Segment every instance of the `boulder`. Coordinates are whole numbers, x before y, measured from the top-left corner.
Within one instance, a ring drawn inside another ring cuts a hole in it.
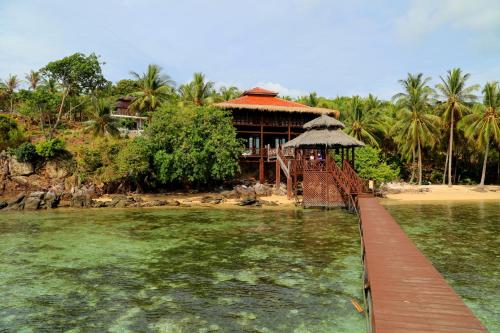
[[[40,203],[41,205],[42,200],[36,197],[32,197],[30,196],[26,198],[24,204],[24,209],[27,210],[36,210],[40,208]]]
[[[260,197],[263,196],[270,196],[272,193],[272,188],[269,186],[264,184],[258,183],[253,187],[253,188],[255,192],[256,196]]]
[[[276,195],[287,195],[287,185],[281,182],[279,188],[274,187],[272,192]]]
[[[44,194],[44,200],[46,208],[51,208],[49,209],[56,208],[57,208],[58,205],[60,200],[60,196],[57,195],[55,191],[51,190],[50,190]]]
[[[9,206],[20,203],[24,200],[25,196],[26,196],[25,193],[20,193],[13,199],[7,202]]]
[[[9,172],[11,176],[26,176],[30,175],[34,173],[34,168],[33,164],[26,162],[22,162],[18,161],[15,157],[12,156],[9,160]]]
[[[57,161],[48,161],[45,166],[45,173],[48,178],[55,179],[59,179],[67,177],[69,174],[69,172],[66,167],[60,165],[61,163]]]
[[[256,200],[256,194],[254,188],[245,186],[246,185],[239,185],[241,186],[236,186],[234,190],[238,195],[238,199],[239,197],[242,201],[251,200]]]
[[[8,206],[8,203],[5,201],[0,201],[0,209],[2,209]]]
[[[201,203],[219,204],[219,203],[223,202],[224,198],[221,196],[205,196],[201,198]]]
[[[240,206],[256,205],[258,202],[259,201],[254,198],[244,198],[246,199],[242,199],[238,204]]]

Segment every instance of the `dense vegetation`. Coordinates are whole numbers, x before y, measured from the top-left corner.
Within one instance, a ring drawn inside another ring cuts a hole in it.
[[[236,98],[241,92],[235,87],[218,88],[201,73],[195,73],[191,82],[179,86],[156,65],[150,65],[143,74],[131,72],[131,77],[112,83],[105,79],[102,73],[102,63],[97,55],[76,54],[51,62],[37,71],[30,71],[22,81],[17,75],[11,75],[0,83],[0,150],[7,150],[19,160],[39,163],[56,158],[72,158],[75,162],[75,172],[80,182],[91,181],[139,189],[169,186],[198,186],[216,183],[234,177],[239,171],[237,160],[243,144],[238,141],[228,113],[211,107],[213,103]],[[452,69],[435,84],[431,86],[431,79],[420,73],[412,74],[401,80],[401,91],[389,101],[380,100],[373,95],[329,98],[319,96],[315,93],[296,99],[300,103],[339,110],[347,132],[371,146],[357,151],[357,167],[363,176],[387,182],[398,177],[411,182],[484,183],[498,183],[500,170],[499,148],[500,138],[499,117],[500,91],[498,82],[486,83],[483,88],[468,84],[469,76],[458,69]],[[149,119],[143,136],[134,137],[120,132],[119,128],[133,128],[133,121],[111,117],[113,105],[120,96],[129,96],[134,98],[131,108],[138,114]]]

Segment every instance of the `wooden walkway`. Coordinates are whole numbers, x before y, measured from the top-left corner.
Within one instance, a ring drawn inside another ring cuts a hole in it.
[[[381,333],[466,333],[474,333],[487,332],[487,330],[444,279],[427,258],[420,252],[395,221],[393,217],[372,197],[362,197],[358,198],[364,254],[365,276],[367,299],[372,332]]]

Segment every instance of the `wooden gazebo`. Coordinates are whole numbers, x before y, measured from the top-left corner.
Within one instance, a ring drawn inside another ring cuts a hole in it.
[[[293,149],[293,158],[288,164],[290,168],[288,172],[295,194],[297,191],[298,177],[302,175],[303,198],[302,202],[305,207],[337,207],[342,206],[353,208],[356,196],[363,191],[364,183],[354,171],[354,148],[364,146],[364,143],[350,136],[341,130],[346,126],[337,119],[325,115],[321,116],[308,122],[303,126],[306,131],[294,139],[284,144],[277,157],[281,165],[287,165],[283,160],[286,155],[291,156],[289,149]]]

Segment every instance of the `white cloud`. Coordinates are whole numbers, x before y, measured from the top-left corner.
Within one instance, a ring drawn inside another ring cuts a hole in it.
[[[295,89],[289,89],[278,83],[270,82],[266,82],[260,81],[262,82],[259,82],[254,86],[259,87],[273,91],[278,92],[280,96],[283,96],[298,97],[306,95],[308,93]]]
[[[406,13],[396,19],[396,28],[398,32],[403,39],[417,40],[432,32],[436,29],[442,26],[450,26],[456,29],[469,29],[477,32],[499,36],[500,34],[500,1],[495,0],[412,0]]]

